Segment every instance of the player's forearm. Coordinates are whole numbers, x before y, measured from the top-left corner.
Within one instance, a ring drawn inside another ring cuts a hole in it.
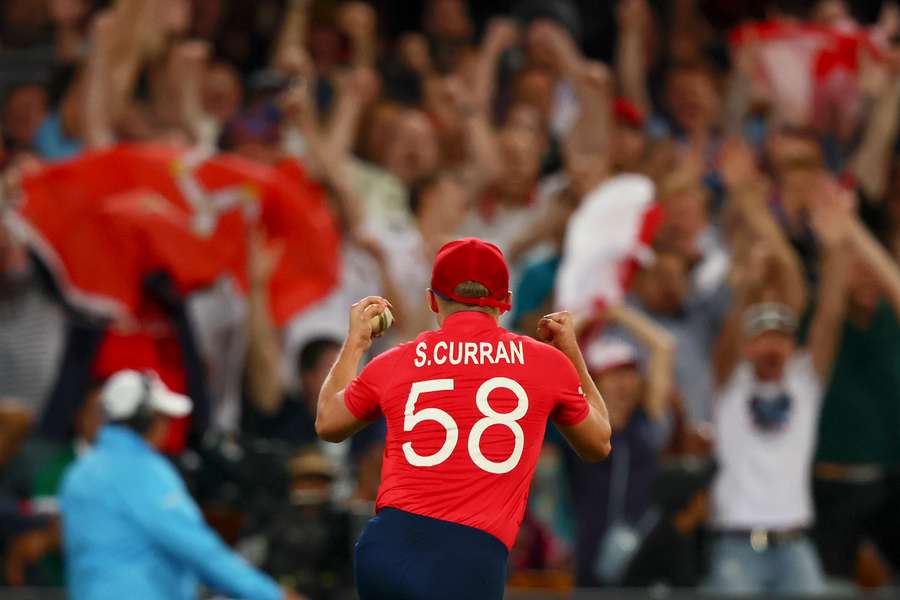
[[[583,355],[578,347],[563,351],[575,368],[578,374],[581,387],[583,392],[589,403],[605,421],[609,422],[609,417],[607,408],[604,399],[597,388],[584,360]]]
[[[566,352],[567,356],[574,366],[578,375],[582,391],[591,409],[589,414],[583,425],[589,424],[589,440],[582,439],[578,443],[567,435],[579,455],[586,460],[601,460],[607,457],[611,450],[612,429],[608,411],[604,399],[597,388],[580,351],[577,347],[571,352]]]
[[[360,362],[365,354],[365,350],[352,344],[347,340],[344,344],[336,361],[328,375],[319,393],[316,418],[317,423],[328,423],[330,416],[334,410],[337,403],[342,402],[342,393],[355,377],[358,371]]]

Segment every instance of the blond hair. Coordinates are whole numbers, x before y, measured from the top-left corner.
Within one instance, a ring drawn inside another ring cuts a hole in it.
[[[500,310],[494,307],[473,305],[467,304],[453,300],[445,300],[439,297],[438,300],[444,314],[450,314],[463,311],[473,311],[482,312],[496,316],[499,316]],[[453,294],[459,297],[476,299],[490,296],[490,292],[487,287],[478,282],[468,280],[460,283],[453,289]]]

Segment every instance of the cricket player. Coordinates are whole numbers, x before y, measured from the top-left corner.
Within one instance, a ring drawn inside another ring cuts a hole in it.
[[[380,297],[367,297],[351,307],[348,334],[338,358],[320,392],[315,426],[320,437],[334,443],[345,439],[382,414],[387,418],[387,432],[382,478],[374,516],[356,546],[356,581],[361,600],[495,600],[503,597],[508,553],[518,533],[548,419],[552,419],[578,453],[588,460],[601,460],[609,454],[611,433],[607,409],[588,372],[575,338],[571,316],[564,312],[544,316],[538,330],[545,343],[508,332],[497,324],[499,316],[510,308],[509,271],[500,249],[474,237],[446,243],[436,255],[427,299],[441,326],[376,357],[357,377],[359,363],[372,343],[372,318],[382,313],[390,302]]]

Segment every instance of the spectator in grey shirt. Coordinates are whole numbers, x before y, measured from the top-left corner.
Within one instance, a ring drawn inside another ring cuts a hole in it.
[[[658,251],[653,263],[643,268],[637,273],[629,303],[651,318],[675,339],[675,381],[683,400],[686,419],[691,423],[708,422],[711,418],[713,392],[712,363],[712,350],[723,315],[728,307],[730,293],[724,277],[716,274],[721,269],[723,275],[728,258],[717,254],[709,254],[692,269],[683,255],[669,250]]]
[[[24,403],[36,417],[40,416],[55,378],[65,339],[65,317],[62,307],[50,297],[35,267],[30,261],[24,245],[15,236],[7,221],[0,219],[0,397],[10,397]]]

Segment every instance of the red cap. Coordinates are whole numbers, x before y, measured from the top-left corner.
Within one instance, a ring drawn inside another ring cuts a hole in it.
[[[511,308],[506,300],[509,292],[509,269],[500,249],[495,245],[476,238],[464,238],[447,243],[438,251],[433,267],[431,287],[436,294],[446,299],[469,305],[493,307],[505,312]],[[473,281],[484,285],[489,291],[489,296],[480,298],[462,297],[453,293],[454,289],[464,281]]]

